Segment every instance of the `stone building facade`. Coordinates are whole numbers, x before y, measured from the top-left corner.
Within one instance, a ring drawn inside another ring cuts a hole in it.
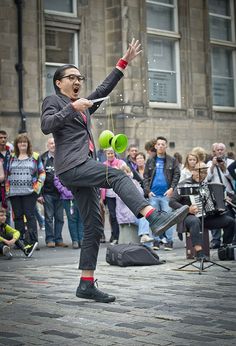
[[[114,66],[132,37],[138,38],[142,42],[143,53],[125,72],[125,77],[111,94],[110,100],[103,104],[95,114],[93,121],[95,140],[103,129],[112,129],[116,133],[125,133],[129,139],[129,143],[135,143],[143,150],[145,142],[159,135],[165,136],[170,141],[169,153],[179,152],[184,155],[196,146],[201,146],[210,151],[212,142],[224,142],[229,150],[236,151],[236,105],[235,16],[236,0],[165,0],[156,1],[134,0],[76,0],[66,1],[29,0],[25,1],[1,0],[0,8],[0,128],[7,131],[11,141],[19,131],[27,131],[32,139],[35,150],[44,151],[46,138],[40,131],[40,109],[43,98],[47,95],[53,72],[55,56],[60,56],[61,61],[56,61],[56,65],[69,62],[78,63],[82,74],[87,76],[82,95],[87,96]],[[223,32],[217,28],[218,21],[229,37],[217,37]],[[71,13],[62,12],[65,4],[71,3]],[[158,60],[165,68],[159,69]],[[59,11],[54,10],[53,5],[59,6]],[[71,39],[73,43],[72,51],[69,43]],[[168,59],[163,55],[167,51]],[[67,57],[72,61],[63,61]],[[158,57],[156,62],[152,55]],[[222,58],[223,64],[218,62]]]

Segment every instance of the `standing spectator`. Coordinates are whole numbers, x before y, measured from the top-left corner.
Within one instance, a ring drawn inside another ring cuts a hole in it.
[[[3,130],[0,130],[0,160],[2,164],[4,172],[5,175],[6,173],[7,167],[9,162],[11,153],[11,149],[7,142],[8,139],[7,132]],[[11,222],[11,207],[10,202],[6,200],[6,199],[5,183],[3,179],[0,183],[0,205],[6,209],[7,211],[7,223],[10,224]]]
[[[197,155],[199,163],[200,162],[204,162],[206,161],[207,153],[205,149],[201,147],[195,147],[192,149],[192,153],[196,155]]]
[[[80,215],[77,203],[72,194],[72,192],[63,185],[60,180],[56,175],[54,178],[54,183],[56,187],[60,194],[67,217],[68,222],[68,226],[72,242],[72,245],[73,249],[77,249],[81,247],[83,236],[83,224]]]
[[[60,197],[60,194],[56,188],[54,184],[54,159],[55,147],[54,138],[50,137],[47,142],[47,149],[49,150],[42,154],[41,158],[45,169],[46,175],[45,183],[42,192],[42,196],[37,200],[44,205],[45,223],[45,239],[47,247],[52,248],[56,246],[63,247],[68,247],[63,241],[62,234],[62,230],[64,222],[63,207],[63,202]]]
[[[195,167],[195,166],[198,162],[198,157],[197,155],[193,153],[188,153],[190,154],[187,154],[184,166],[182,170],[181,171],[181,175],[179,181],[180,182],[186,179],[191,177],[192,176],[192,172]]]
[[[30,245],[33,245],[38,242],[37,227],[35,215],[35,208],[38,196],[42,188],[45,178],[45,173],[42,162],[38,153],[33,152],[31,142],[29,138],[26,134],[20,134],[15,139],[14,144],[15,152],[11,155],[7,169],[6,180],[6,184],[5,184],[7,196],[10,200],[14,215],[15,228],[20,232],[20,238]],[[24,216],[26,219],[26,224],[27,228],[25,230],[25,223]]]
[[[104,201],[108,208],[109,214],[109,218],[111,226],[111,236],[110,240],[113,244],[117,244],[118,243],[119,235],[119,227],[116,216],[116,195],[112,188],[108,189],[101,189],[101,195],[102,201]],[[107,160],[103,162],[106,166],[111,167],[118,169],[119,169],[123,166],[126,165],[124,161],[115,157],[115,153],[113,149],[109,148],[105,150]]]
[[[156,155],[156,151],[155,147],[156,143],[156,139],[154,139],[156,138],[152,139],[149,141],[145,143],[145,151],[147,152],[148,158],[154,157]]]
[[[180,171],[182,170],[184,165],[183,166],[182,160],[182,156],[179,152],[175,152],[177,153],[174,153],[173,157],[178,161],[178,163]]]
[[[230,174],[232,178],[236,181],[236,171],[235,173],[236,167],[236,160],[232,162],[231,162],[229,166],[228,167],[229,174]]]
[[[145,196],[148,197],[151,205],[161,212],[168,212],[172,210],[169,206],[169,198],[172,196],[174,188],[177,186],[180,176],[180,172],[177,160],[172,157],[166,153],[167,145],[167,138],[159,136],[157,139],[155,147],[156,149],[156,153],[155,157],[148,159],[145,167],[144,180],[144,188]],[[172,250],[173,246],[173,233],[175,228],[173,226],[164,232],[166,238],[157,238],[156,246],[158,247],[158,242],[162,242],[165,243],[165,250]]]
[[[142,152],[138,152],[135,157],[136,162],[137,166],[137,171],[139,174],[142,180],[143,180],[145,168],[145,164],[146,158],[145,154]]]
[[[221,143],[215,143],[214,149],[215,155],[212,159],[213,160],[208,162],[208,173],[207,178],[208,182],[222,183],[225,187],[227,193],[233,196],[234,192],[234,184],[233,179],[230,174],[228,170],[229,165],[234,161],[231,159],[227,158],[226,153],[226,148],[225,144]],[[221,243],[221,229],[212,230],[211,248],[215,249],[220,247]],[[229,210],[230,216],[234,216],[233,210]]]
[[[0,183],[4,182],[4,180],[5,176],[2,162],[0,160]]]
[[[141,177],[140,176],[137,172],[137,170],[136,155],[138,153],[138,149],[136,145],[132,144],[128,146],[128,154],[125,160],[125,161],[127,165],[131,170],[133,174],[134,179],[141,183],[142,181]]]

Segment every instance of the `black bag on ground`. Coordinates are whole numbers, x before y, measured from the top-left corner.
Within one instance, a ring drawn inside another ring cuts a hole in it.
[[[236,250],[236,245],[228,244],[230,245],[227,245],[218,249],[218,254],[219,260],[236,260],[235,256]]]
[[[120,244],[116,245],[110,245],[107,247],[106,258],[107,263],[111,265],[117,265],[122,267],[131,266],[139,266],[156,265],[165,263],[165,261],[160,261],[159,256],[151,248],[144,246],[140,244]]]

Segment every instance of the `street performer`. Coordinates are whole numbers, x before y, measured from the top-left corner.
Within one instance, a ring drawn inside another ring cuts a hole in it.
[[[112,188],[137,217],[146,217],[154,234],[160,234],[174,224],[179,222],[186,216],[188,209],[185,205],[176,211],[160,215],[130,183],[130,179],[123,171],[108,167],[96,160],[95,147],[91,129],[91,114],[96,111],[101,102],[96,103],[96,99],[106,97],[114,88],[123,76],[123,71],[129,63],[141,53],[140,44],[138,40],[133,39],[122,58],[117,63],[115,68],[87,99],[78,97],[84,78],[77,67],[73,65],[62,65],[56,71],[53,79],[56,95],[47,96],[42,105],[41,128],[44,134],[53,134],[55,141],[55,171],[60,180],[67,188],[71,190],[78,204],[84,227],[84,237],[81,251],[79,268],[82,272],[80,282],[76,292],[77,297],[103,302],[113,302],[116,297],[98,290],[94,283],[94,273],[96,266],[100,239],[103,233],[103,225],[100,213],[98,188]]]
[[[205,181],[207,176],[207,170],[208,168],[204,162],[200,162],[195,165],[194,171],[193,169],[192,173],[192,177],[184,180],[178,184],[174,191],[173,195],[170,199],[169,203],[170,207],[176,210],[184,205],[189,205],[189,213],[186,217],[177,227],[177,231],[181,233],[187,230],[189,231],[192,243],[196,252],[196,258],[200,260],[207,260],[207,256],[203,253],[203,248],[201,232],[201,217],[197,217],[199,210],[197,204],[192,204],[189,196],[180,194],[179,191],[182,186],[192,187],[196,185]],[[207,215],[204,218],[204,227],[208,229],[214,229],[223,228],[223,244],[228,244],[232,243],[234,233],[235,219],[230,216],[226,213],[223,214]]]

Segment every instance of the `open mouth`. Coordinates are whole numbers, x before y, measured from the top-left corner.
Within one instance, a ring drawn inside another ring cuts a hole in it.
[[[78,87],[74,87],[73,90],[73,91],[76,95],[79,91],[79,88]]]

